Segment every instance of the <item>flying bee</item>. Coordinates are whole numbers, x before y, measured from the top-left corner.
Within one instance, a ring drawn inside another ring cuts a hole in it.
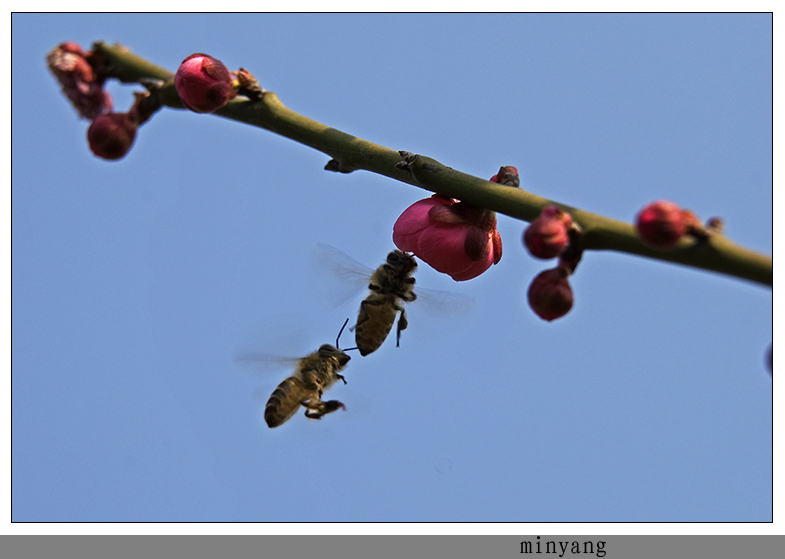
[[[339,373],[350,360],[350,356],[337,347],[339,338],[349,319],[347,319],[340,331],[335,346],[324,344],[316,351],[297,360],[294,373],[279,384],[268,399],[264,412],[264,420],[270,428],[278,427],[290,419],[301,406],[306,407],[305,416],[316,420],[346,406],[338,400],[322,401],[323,393],[340,380],[346,384],[345,378]],[[266,360],[266,357],[253,354],[247,354],[237,359],[241,361],[249,361]]]
[[[395,321],[396,315],[400,312],[397,324],[396,337],[396,347],[399,347],[401,332],[409,325],[402,302],[413,302],[417,297],[413,290],[415,281],[412,275],[418,265],[413,256],[398,249],[389,253],[385,262],[373,274],[368,285],[370,293],[361,303],[355,330],[355,340],[361,355],[365,356],[377,350],[388,336]]]
[[[355,331],[355,341],[361,355],[365,356],[375,351],[380,347],[391,331],[397,315],[399,315],[396,332],[396,347],[400,342],[401,332],[408,327],[408,320],[403,304],[422,299],[432,313],[450,315],[471,305],[471,299],[456,294],[418,289],[418,295],[414,293],[415,280],[412,275],[417,267],[417,263],[412,255],[398,250],[389,253],[385,262],[374,271],[354,260],[336,248],[323,244],[317,244],[314,248],[314,255],[319,265],[341,280],[355,284],[359,288],[366,286],[370,292],[360,305]]]
[[[344,351],[325,343],[316,351],[300,359],[294,373],[279,384],[270,397],[265,407],[264,416],[265,421],[270,428],[280,426],[293,416],[302,404],[306,409],[305,416],[314,419],[318,419],[327,414],[346,407],[342,402],[335,400],[321,401],[322,394],[339,380],[346,382],[340,372],[351,358]]]

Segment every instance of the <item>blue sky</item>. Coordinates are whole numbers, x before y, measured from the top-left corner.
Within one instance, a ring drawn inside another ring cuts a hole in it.
[[[355,315],[363,292],[340,307],[329,304],[332,280],[312,264],[312,244],[326,242],[374,268],[392,248],[391,227],[399,213],[428,192],[362,171],[346,175],[324,172],[327,156],[269,132],[213,116],[165,109],[141,129],[131,153],[120,162],[99,161],[86,148],[86,121],[78,119],[45,66],[44,57],[59,42],[117,41],[171,71],[191,52],[209,52],[232,68],[246,67],[290,108],[324,123],[390,148],[422,153],[466,172],[489,178],[502,165],[516,165],[526,190],[614,218],[630,221],[646,202],[665,197],[703,216],[722,215],[730,238],[766,255],[772,252],[772,35],[769,15],[13,15],[12,278],[12,481],[14,521],[464,521],[478,522],[643,521],[770,521],[772,517],[772,381],[763,361],[772,340],[772,290],[739,280],[613,252],[587,253],[571,281],[577,301],[563,320],[545,324],[528,309],[524,296],[531,278],[551,264],[528,257],[519,240],[525,223],[498,216],[505,251],[501,263],[471,282],[457,283],[421,264],[417,286],[460,293],[476,301],[471,311],[449,319],[434,317],[414,301],[399,349],[391,339],[368,358],[354,354],[344,373],[348,382],[327,394],[348,407],[315,423],[299,414],[278,430],[268,430],[261,418],[263,402],[289,370],[248,371],[232,360],[242,350],[298,358],[333,340],[344,318]],[[128,108],[134,87],[110,85],[119,111]]]

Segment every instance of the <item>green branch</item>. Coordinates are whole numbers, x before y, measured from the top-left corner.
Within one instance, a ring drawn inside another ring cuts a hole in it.
[[[555,204],[568,211],[583,230],[583,249],[588,250],[613,250],[713,271],[771,286],[773,279],[772,258],[739,246],[722,235],[714,235],[705,240],[682,239],[676,247],[667,251],[657,251],[643,244],[637,236],[633,225],[581,210],[522,190],[501,185],[455,170],[427,157],[419,155],[407,171],[396,166],[403,158],[400,152],[353,136],[310,119],[287,108],[273,92],[266,92],[259,101],[235,99],[214,114],[265,129],[308,146],[330,156],[329,170],[347,173],[357,170],[367,170],[521,220],[532,221],[544,207]],[[160,79],[168,82],[164,88],[164,103],[171,108],[183,108],[173,84],[173,73],[119,47],[96,42],[94,48],[104,53],[113,63],[121,81],[136,81],[145,77]]]

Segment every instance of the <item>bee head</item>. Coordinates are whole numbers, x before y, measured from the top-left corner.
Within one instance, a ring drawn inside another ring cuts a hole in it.
[[[417,267],[417,263],[412,255],[399,250],[394,251],[389,253],[387,257],[387,264],[398,270],[400,270],[406,274],[410,273]]]
[[[350,359],[350,356],[345,353],[344,351],[333,346],[328,344],[325,344],[319,347],[318,354],[321,359],[326,359],[332,357],[336,358],[341,366],[345,365]]]

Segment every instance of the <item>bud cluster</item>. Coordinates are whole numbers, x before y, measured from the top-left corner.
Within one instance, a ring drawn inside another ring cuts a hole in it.
[[[60,83],[66,96],[72,103],[82,117],[90,119],[91,123],[87,131],[88,144],[92,152],[97,156],[107,160],[119,160],[128,153],[135,139],[137,128],[162,106],[163,100],[161,92],[162,83],[149,82],[145,84],[149,91],[135,94],[135,101],[127,113],[112,112],[113,104],[110,94],[102,87],[107,79],[114,76],[112,67],[100,51],[83,51],[78,44],[65,41],[47,54],[47,62],[50,69]]]
[[[62,86],[64,92],[81,116],[92,121],[87,132],[88,145],[96,156],[109,160],[119,160],[129,152],[134,142],[138,127],[149,119],[163,104],[162,82],[156,80],[138,79],[149,91],[135,93],[135,100],[128,112],[112,112],[113,105],[111,95],[102,87],[107,78],[119,76],[97,46],[94,51],[83,51],[77,43],[65,42],[53,49],[47,56],[48,66]],[[174,78],[174,85],[183,104],[194,112],[211,113],[226,105],[229,100],[240,94],[244,95],[253,100],[260,100],[264,91],[250,72],[242,68],[235,72],[230,72],[223,63],[209,55],[198,53],[186,58],[181,64]]]
[[[563,316],[573,307],[573,295],[568,279],[575,270],[582,255],[582,249],[580,245],[581,231],[573,221],[571,215],[556,205],[544,207],[539,216],[532,221],[523,233],[523,243],[532,256],[542,259],[559,258],[559,262],[556,268],[541,272],[530,284],[527,294],[529,304],[536,314],[545,320],[550,321]]]

